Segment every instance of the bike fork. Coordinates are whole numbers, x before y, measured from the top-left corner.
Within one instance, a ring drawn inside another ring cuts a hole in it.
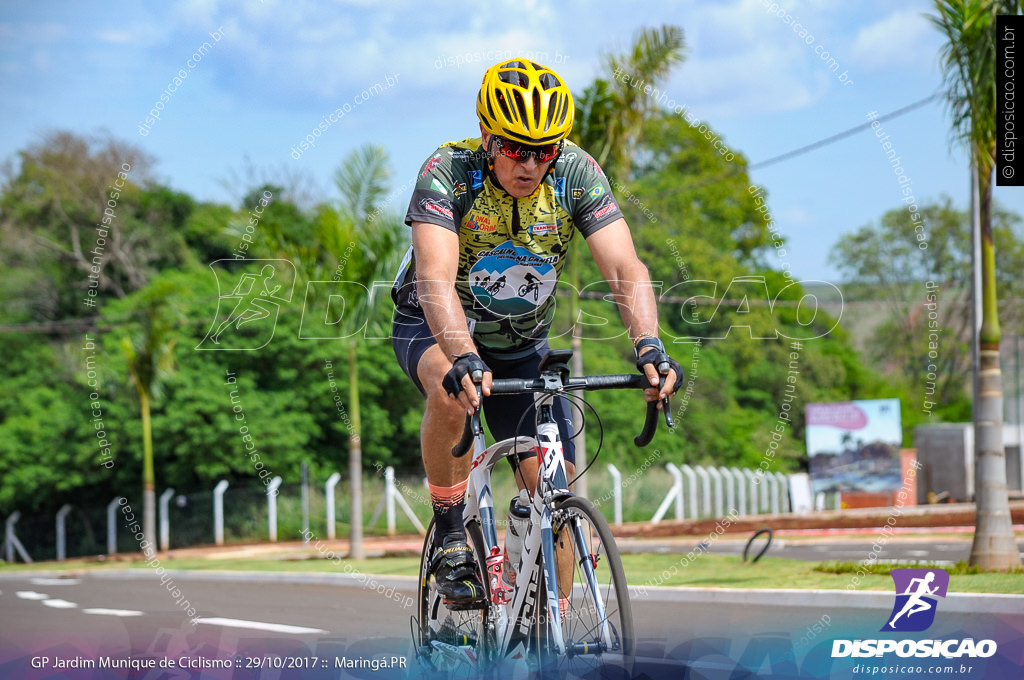
[[[550,640],[553,647],[552,652],[561,655],[565,650],[565,645],[562,633],[561,616],[559,604],[557,567],[550,509],[545,506],[542,512],[541,525],[541,540],[545,577],[547,617],[550,622],[548,627]]]
[[[573,522],[572,527],[575,541],[577,545],[577,555],[593,599],[596,615],[600,624],[600,641],[609,648],[611,640],[608,629],[608,621],[606,616],[605,605],[599,591],[593,558],[586,541],[583,530],[579,522]]]

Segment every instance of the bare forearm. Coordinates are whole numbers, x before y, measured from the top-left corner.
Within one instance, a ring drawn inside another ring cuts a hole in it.
[[[638,260],[617,272],[609,281],[614,300],[618,307],[620,315],[631,340],[643,336],[658,336],[658,324],[656,300],[648,272],[645,266]]]
[[[453,282],[440,279],[425,279],[418,280],[418,296],[427,322],[436,340],[446,357],[477,351],[468,329],[467,319]]]

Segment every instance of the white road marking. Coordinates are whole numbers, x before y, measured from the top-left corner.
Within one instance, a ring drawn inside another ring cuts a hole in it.
[[[80,584],[81,580],[72,578],[67,579],[59,578],[46,578],[41,577],[29,579],[33,585],[76,585]]]
[[[325,634],[329,631],[314,628],[241,620],[217,617],[203,617],[198,620],[197,623],[266,631],[271,632],[294,634]]]
[[[123,617],[141,616],[143,612],[135,610],[109,609],[103,608],[90,608],[88,609],[82,609],[83,613],[101,615],[107,615]]]
[[[42,600],[49,599],[49,596],[45,594],[32,591],[17,591],[16,595],[21,599],[34,600]]]
[[[69,608],[77,608],[78,605],[75,603],[60,599],[47,599],[42,602],[43,605],[48,607],[68,609]]]
[[[911,557],[920,557],[927,556],[930,552],[923,550],[907,550],[907,555]]]

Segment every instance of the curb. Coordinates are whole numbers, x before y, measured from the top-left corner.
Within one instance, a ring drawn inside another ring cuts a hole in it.
[[[748,589],[726,588],[697,588],[682,586],[647,587],[647,593],[656,593],[655,602],[698,604],[741,604],[747,606],[778,606],[783,601],[787,607],[835,607],[891,610],[894,594],[882,591],[852,591],[828,589],[805,590],[801,589]],[[949,593],[941,605],[943,611],[962,613],[980,613],[1007,615],[1020,615],[1024,610],[1024,595],[973,593]],[[637,595],[635,586],[629,588],[635,600]]]

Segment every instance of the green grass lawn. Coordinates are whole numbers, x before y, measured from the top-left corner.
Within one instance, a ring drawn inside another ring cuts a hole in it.
[[[675,586],[736,588],[782,588],[847,590],[857,566],[850,563],[816,563],[790,559],[766,557],[754,564],[744,564],[739,557],[703,554],[684,567],[680,565],[682,556],[661,554],[623,555],[624,566],[630,585]],[[320,558],[305,559],[215,559],[190,557],[162,559],[160,564],[169,569],[344,573],[344,567]],[[959,573],[970,570],[951,567],[950,592],[972,592],[1024,594],[1024,573]],[[27,565],[2,565],[0,572],[7,573],[46,570],[70,571],[118,568],[148,568],[142,560],[99,563],[94,561],[70,560],[64,563],[50,562]],[[419,569],[419,557],[390,557],[350,562],[360,573],[414,576]],[[875,573],[862,576],[858,590],[892,591],[893,583],[887,572],[889,565],[874,565]],[[674,565],[677,573],[670,573]]]
[[[853,569],[842,573],[817,570],[822,567],[834,570],[837,563],[817,563],[791,559],[766,557],[753,564],[743,563],[741,557],[704,554],[699,556],[685,567],[680,566],[681,555],[649,554],[622,556],[628,582],[635,584],[678,586],[737,588],[781,588],[846,590],[857,569],[857,563],[843,563],[843,567]],[[1015,594],[1024,594],[1024,573],[958,573],[961,569],[948,568],[951,574],[949,591]],[[874,572],[860,578],[858,590],[892,591],[893,582],[887,571],[896,565],[874,565]],[[898,566],[932,566],[925,562]],[[673,566],[677,566],[677,574],[666,573]]]

